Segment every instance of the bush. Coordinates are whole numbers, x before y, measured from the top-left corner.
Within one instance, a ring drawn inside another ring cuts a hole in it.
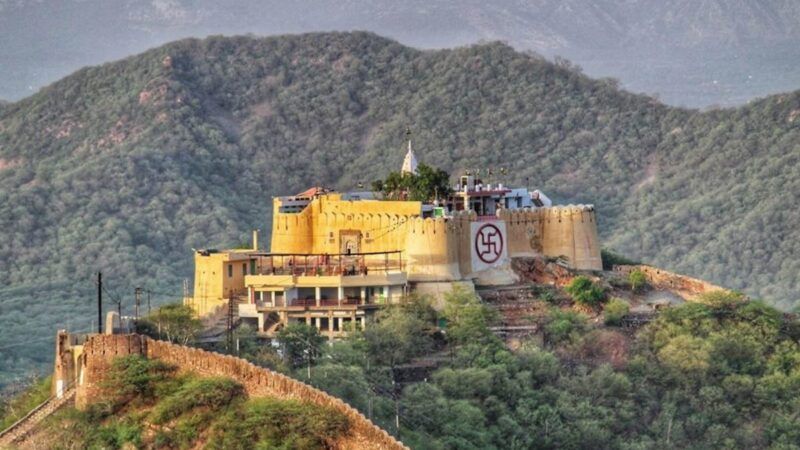
[[[540,299],[545,302],[552,305],[557,303],[557,297],[555,291],[551,289],[547,289],[542,291],[539,295],[539,299]]]
[[[548,322],[544,328],[546,335],[546,340],[553,344],[557,344],[563,342],[572,340],[573,336],[585,328],[585,316],[575,311],[565,311],[555,308],[549,312]]]
[[[569,285],[564,290],[571,295],[574,301],[580,304],[593,307],[603,302],[605,298],[605,294],[603,288],[594,283],[587,276],[578,276],[571,281]]]
[[[610,325],[617,326],[621,324],[621,320],[629,311],[629,305],[627,301],[619,298],[613,298],[604,306],[604,321],[606,325]]]
[[[242,385],[230,379],[224,378],[204,378],[190,380],[171,395],[160,402],[151,414],[152,423],[161,424],[178,417],[197,408],[203,408],[216,409],[224,407],[230,404],[235,400],[244,397],[244,389]]]
[[[628,281],[633,292],[639,292],[645,287],[647,283],[647,279],[645,273],[640,270],[635,270],[630,272],[628,276]]]
[[[107,395],[117,400],[123,400],[133,396],[138,396],[145,400],[153,397],[157,384],[167,379],[175,369],[175,367],[157,360],[150,360],[140,355],[127,355],[114,360],[108,376],[101,386]]]

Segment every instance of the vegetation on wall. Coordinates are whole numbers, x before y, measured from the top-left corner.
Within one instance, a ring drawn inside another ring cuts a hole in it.
[[[509,172],[486,182],[530,185],[560,202],[595,203],[603,244],[632,257],[747,292],[789,310],[800,295],[800,239],[798,197],[786,193],[799,192],[800,92],[773,96],[736,109],[699,112],[667,107],[652,98],[621,92],[612,80],[593,80],[562,64],[556,65],[497,42],[452,50],[418,51],[368,33],[328,33],[265,38],[241,37],[179,41],[118,62],[83,69],[32,96],[0,108],[0,385],[32,369],[49,370],[54,329],[93,330],[96,271],[103,271],[108,309],[121,300],[124,315],[131,311],[135,286],[150,289],[154,305],[180,299],[182,279],[192,276],[191,248],[235,246],[248,239],[251,228],[269,229],[270,196],[296,193],[314,184],[348,189],[380,178],[402,166],[404,129],[413,129],[419,160],[457,175],[467,169],[507,167]]]
[[[46,428],[37,437],[50,448],[59,449],[107,448],[189,448],[230,449],[275,448],[298,449],[323,448],[329,446],[348,431],[348,420],[334,409],[297,401],[247,397],[241,385],[227,378],[204,378],[191,375],[177,375],[171,366],[136,355],[115,359],[101,394],[93,399],[87,411],[78,411],[70,408],[47,419]]]

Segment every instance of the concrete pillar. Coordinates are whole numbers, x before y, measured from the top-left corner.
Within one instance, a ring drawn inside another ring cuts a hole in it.
[[[333,337],[334,329],[333,323],[334,319],[332,311],[328,311],[328,329],[329,337],[331,338]]]
[[[257,314],[258,320],[258,331],[260,332],[264,332],[264,323],[265,321],[264,314]]]
[[[366,303],[366,287],[361,287],[360,290],[360,304],[362,304],[362,305]]]
[[[248,286],[248,297],[249,303],[254,304],[255,304],[255,292],[253,287],[252,286]]]
[[[337,290],[338,300],[338,304],[340,307],[344,298],[344,288],[341,286],[339,286]]]
[[[270,297],[271,305],[274,307],[279,306],[275,303],[276,301],[276,293],[275,291],[271,291],[270,293]]]
[[[321,294],[321,288],[319,287],[315,287],[315,298],[316,306],[318,307],[320,306]]]
[[[385,303],[388,304],[390,303],[390,286],[384,286],[383,289],[383,295],[385,299]]]

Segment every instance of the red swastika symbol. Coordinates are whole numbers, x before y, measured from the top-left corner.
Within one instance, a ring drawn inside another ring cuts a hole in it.
[[[491,264],[497,261],[502,256],[504,242],[503,237],[499,229],[494,224],[485,224],[478,229],[475,239],[475,247],[476,253],[480,260],[487,264]]]

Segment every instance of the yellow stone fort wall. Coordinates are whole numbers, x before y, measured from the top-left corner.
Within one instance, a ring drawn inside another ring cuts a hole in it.
[[[459,244],[461,235],[453,222],[440,218],[411,218],[408,222],[405,246],[405,254],[407,265],[408,277],[410,281],[455,281],[461,279],[459,263]]]
[[[528,210],[501,210],[497,217],[506,222],[510,257],[541,255],[553,257],[565,256],[570,265],[580,270],[602,270],[599,241],[596,224],[595,213],[592,207],[581,205],[570,205]]]
[[[470,224],[478,219],[474,212],[457,212],[449,219],[419,217],[420,202],[374,201],[342,201],[338,195],[315,198],[301,213],[287,214],[275,212],[273,221],[272,253],[322,253],[336,254],[342,252],[342,236],[351,233],[361,236],[359,251],[363,253],[376,252],[402,251],[410,281],[453,281],[472,274]],[[553,257],[565,257],[570,265],[578,269],[601,270],[600,249],[593,207],[568,205],[530,210],[502,210],[498,212],[498,220],[502,220],[506,227],[506,243],[509,257],[543,255]],[[275,200],[275,211],[280,207],[279,199]]]
[[[273,216],[271,249],[273,253],[312,253],[314,240],[312,216],[312,212],[309,207],[298,213],[279,213],[279,199],[275,199],[273,207],[274,211]]]

